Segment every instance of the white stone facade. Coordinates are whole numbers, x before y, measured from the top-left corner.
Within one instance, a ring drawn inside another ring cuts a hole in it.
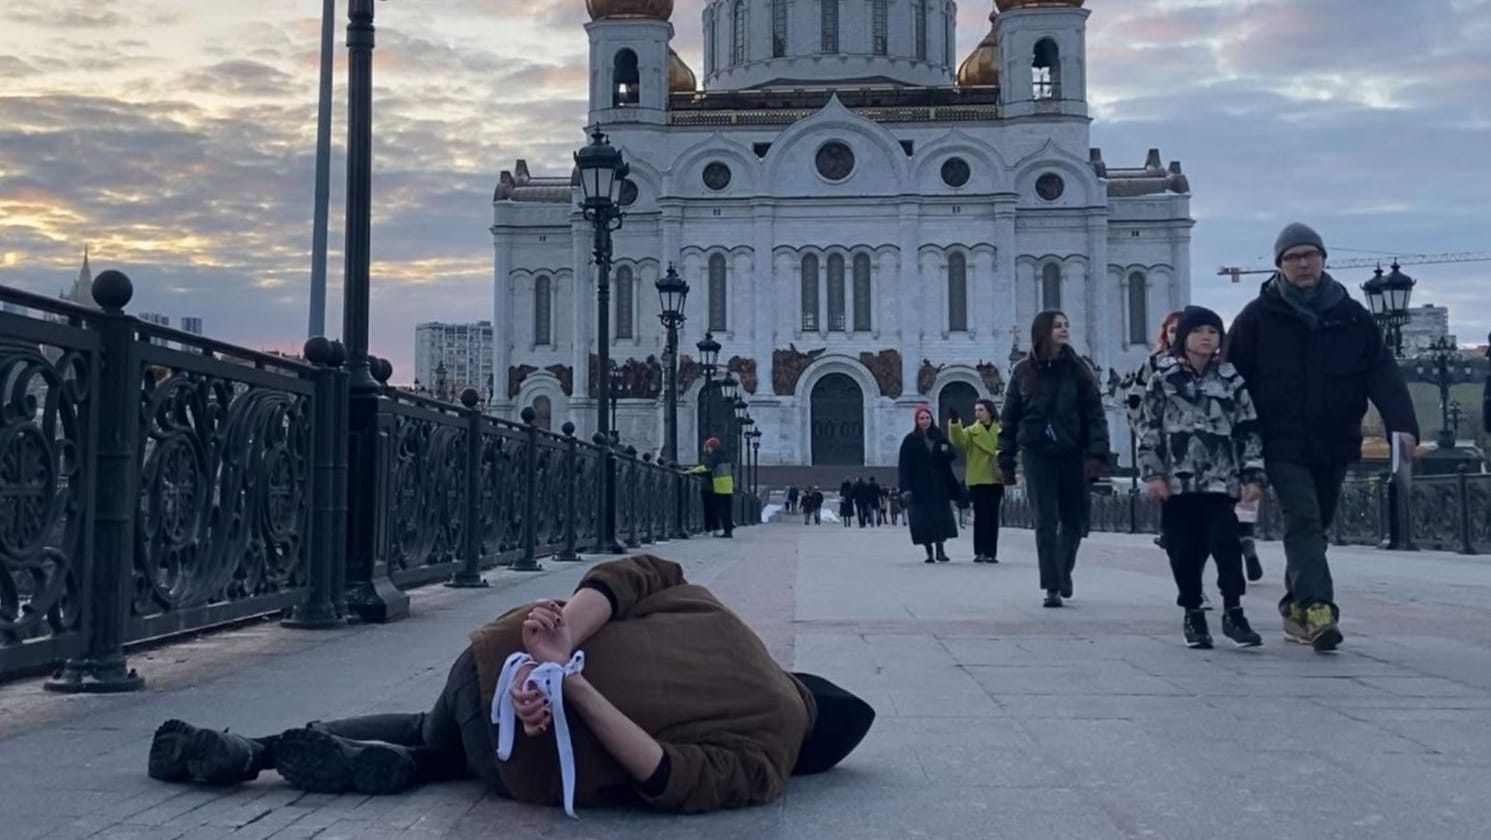
[[[988,392],[1009,369],[1014,335],[1023,352],[1034,314],[1058,303],[1074,322],[1074,343],[1107,377],[1138,365],[1163,315],[1190,298],[1190,189],[1177,163],[1164,167],[1156,150],[1141,168],[1107,168],[1089,144],[1084,51],[1086,9],[1044,5],[1000,14],[995,25],[1000,85],[956,84],[939,45],[922,64],[907,59],[910,0],[889,0],[887,56],[825,57],[811,51],[812,17],[791,35],[789,56],[772,58],[772,0],[741,0],[750,12],[750,45],[738,67],[711,57],[702,92],[678,91],[671,23],[643,18],[600,19],[587,24],[591,42],[591,114],[626,157],[637,192],[615,241],[611,357],[638,367],[664,347],[654,283],[671,262],[690,286],[681,352],[690,357],[707,328],[722,345],[721,360],[755,376],[744,395],[760,430],[762,464],[814,464],[814,430],[840,439],[819,447],[835,464],[844,460],[843,437],[862,438],[857,459],[868,465],[892,464],[916,405]],[[538,400],[588,435],[595,426],[588,381],[597,309],[591,228],[574,209],[580,193],[568,177],[533,177],[524,162],[502,175],[493,203],[496,411],[509,417]],[[661,400],[622,399],[618,418],[622,436],[644,450],[661,448]],[[680,454],[693,458],[700,384],[695,378],[681,396]],[[638,73],[631,87],[614,79],[620,50],[634,51]],[[858,428],[844,419],[850,382],[860,393]],[[1112,412],[1114,448],[1128,461],[1121,412]],[[718,31],[706,55],[736,56]],[[1037,43],[1050,59],[1045,73],[1031,67]],[[785,0],[798,15],[818,0]],[[706,21],[731,5],[720,0],[705,9]]]

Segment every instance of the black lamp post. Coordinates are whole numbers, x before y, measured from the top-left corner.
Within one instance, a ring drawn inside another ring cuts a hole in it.
[[[1456,442],[1454,429],[1458,422],[1451,424],[1450,387],[1462,381],[1469,382],[1474,374],[1472,365],[1461,354],[1457,345],[1446,336],[1441,336],[1428,347],[1428,352],[1419,358],[1416,365],[1416,373],[1421,380],[1435,384],[1439,390],[1441,414],[1441,427],[1437,442],[1439,450],[1453,449]]]
[[[678,459],[677,440],[678,422],[677,409],[678,332],[686,320],[685,307],[689,286],[677,273],[671,262],[665,273],[655,284],[660,300],[659,319],[666,332],[665,358],[666,372],[664,451],[669,462],[676,463]]]
[[[1465,417],[1465,412],[1458,400],[1452,400],[1449,408],[1448,415],[1451,428],[1456,438],[1458,438],[1459,428]]]
[[[700,368],[703,381],[700,392],[702,415],[700,419],[702,426],[696,436],[700,445],[709,435],[711,423],[712,382],[721,345],[712,337],[712,333],[706,332],[705,337],[695,344],[700,356]]]
[[[347,31],[348,75],[346,211],[344,253],[344,327],[350,392],[356,395],[378,394],[383,386],[373,377],[369,349],[370,289],[371,169],[372,52],[374,47],[374,0],[350,0]]]
[[[1385,277],[1380,266],[1374,271],[1374,276],[1361,286],[1367,298],[1369,309],[1383,331],[1385,341],[1396,357],[1401,357],[1403,352],[1401,329],[1408,319],[1411,295],[1417,281],[1400,271],[1400,267],[1396,260],[1390,265],[1391,271]]]
[[[613,359],[609,361],[608,379],[609,383],[610,421],[610,428],[612,432],[619,431],[617,422],[619,401],[624,395],[624,384],[622,370]]]
[[[1483,390],[1482,420],[1484,429],[1487,434],[1491,434],[1491,333],[1487,335],[1487,351],[1488,371],[1486,381]]]
[[[597,270],[597,339],[598,359],[597,372],[598,410],[597,414],[598,436],[615,441],[610,415],[610,326],[609,322],[612,233],[621,227],[623,215],[617,201],[618,186],[630,171],[620,152],[611,146],[597,124],[592,128],[591,142],[574,154],[574,161],[579,173],[583,196],[581,206],[584,218],[594,226],[593,254]],[[605,474],[605,505],[600,543],[611,553],[622,553],[623,549],[615,538],[615,467],[613,454],[607,451]]]
[[[748,410],[748,404],[737,393],[733,404],[734,412],[734,439],[735,451],[738,455],[738,462],[743,464],[746,460],[744,453],[745,433],[749,417]]]
[[[759,455],[760,439],[763,434],[760,429],[753,427],[746,432],[751,450],[750,470],[750,491],[752,496],[759,496]]]
[[[449,390],[448,371],[443,359],[437,365],[435,372],[436,377],[435,394],[436,398],[442,400],[449,400]]]

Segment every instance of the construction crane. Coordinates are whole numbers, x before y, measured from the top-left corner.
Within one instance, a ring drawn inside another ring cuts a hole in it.
[[[1401,266],[1477,262],[1491,262],[1491,252],[1451,252],[1432,254],[1407,254],[1391,258],[1377,257],[1349,258],[1341,260],[1329,260],[1328,268],[1360,268],[1380,266],[1385,262],[1391,262]],[[1229,276],[1233,283],[1239,283],[1242,275],[1271,274],[1277,270],[1273,267],[1244,268],[1237,266],[1223,266],[1217,272],[1218,276]]]

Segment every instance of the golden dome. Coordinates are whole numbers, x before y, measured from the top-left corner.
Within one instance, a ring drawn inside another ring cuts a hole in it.
[[[993,86],[998,85],[1000,66],[995,32],[991,29],[990,33],[973,49],[960,65],[957,74],[957,85],[962,87]]]
[[[995,6],[1000,13],[1019,9],[1045,7],[1062,7],[1079,8],[1083,6],[1085,0],[995,0]]]
[[[681,58],[677,53],[669,48],[669,71],[668,88],[670,92],[687,93],[695,93],[699,87],[696,75]]]
[[[673,11],[674,4],[673,0],[586,0],[586,6],[592,20],[623,17],[653,18],[665,21],[669,19]]]

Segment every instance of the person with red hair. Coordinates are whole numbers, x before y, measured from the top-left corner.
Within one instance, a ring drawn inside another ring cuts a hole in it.
[[[954,453],[950,443],[936,424],[930,409],[919,405],[915,410],[915,426],[903,440],[899,453],[898,472],[898,486],[907,514],[913,543],[924,547],[928,564],[950,561],[944,549],[946,540],[957,538],[958,528],[952,509],[953,502],[961,497],[961,487],[951,467]]]

